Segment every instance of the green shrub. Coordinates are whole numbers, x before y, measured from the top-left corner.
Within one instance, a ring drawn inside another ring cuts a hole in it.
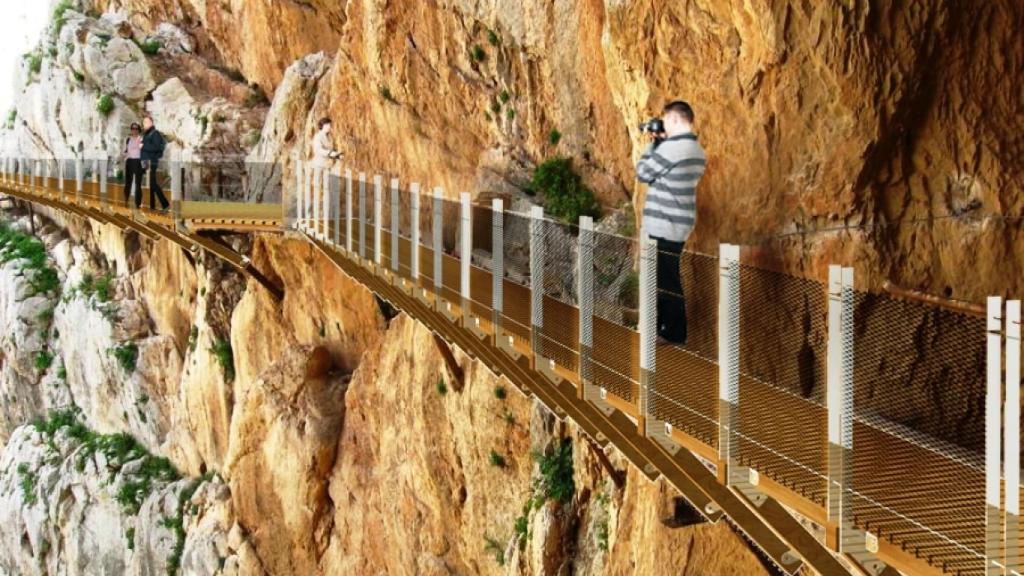
[[[40,74],[43,56],[38,51],[34,51],[24,55],[23,57],[27,64],[30,74]]]
[[[503,468],[507,465],[506,458],[492,449],[489,455],[489,460],[492,466]]]
[[[597,545],[600,550],[604,551],[608,550],[609,531],[608,520],[605,519],[597,523],[596,534]]]
[[[500,566],[504,566],[505,562],[504,549],[497,540],[489,536],[485,536],[485,551],[494,555],[495,562]]]
[[[536,170],[532,179],[532,190],[543,195],[548,213],[570,224],[576,224],[580,216],[598,217],[600,213],[599,207],[591,190],[583,184],[581,177],[574,170],[570,158],[556,157],[543,162]]]
[[[575,491],[572,449],[571,439],[564,438],[550,449],[548,453],[534,452],[534,459],[538,464],[541,477],[538,484],[539,491],[544,498],[557,501],[564,504],[570,501]]]
[[[36,353],[35,360],[35,367],[40,372],[45,372],[52,364],[54,358],[52,353],[46,350],[41,350]]]
[[[211,353],[215,356],[221,366],[224,376],[226,382],[233,382],[235,377],[235,371],[233,357],[233,353],[230,342],[223,340],[218,340],[210,349]]]
[[[496,32],[492,30],[488,30],[487,35],[488,43],[493,46],[496,46],[500,44],[500,39]]]
[[[379,89],[379,93],[382,99],[392,103],[397,102],[393,95],[388,86],[381,86]]]
[[[33,295],[44,293],[56,293],[60,287],[60,282],[56,270],[48,266],[46,251],[42,243],[38,239],[15,231],[4,223],[0,222],[0,264],[20,259],[26,261],[25,270],[30,273],[28,281]]]
[[[499,114],[500,114],[502,107],[499,101],[495,100],[491,103],[491,110],[496,116],[500,118]]]
[[[163,44],[157,39],[149,39],[137,44],[140,49],[145,55],[152,56],[158,54],[163,47]]]
[[[249,132],[245,138],[245,144],[250,147],[255,147],[260,143],[262,136],[261,131],[253,129]]]
[[[504,386],[500,385],[495,387],[494,392],[495,397],[500,400],[505,400],[507,396],[507,392]]]
[[[487,57],[486,53],[482,47],[478,45],[474,45],[471,51],[471,56],[473,61],[478,62],[483,62]]]
[[[201,477],[194,479],[179,493],[175,516],[164,518],[163,525],[174,533],[175,543],[168,559],[167,572],[168,576],[176,576],[180,570],[181,559],[185,543],[186,535],[184,528],[185,507],[202,484],[211,480],[213,476],[211,472]]]
[[[510,94],[507,90],[503,90],[500,94],[499,96],[499,100],[503,105],[507,103],[510,99]]]
[[[125,372],[129,374],[133,373],[136,369],[138,357],[138,346],[134,343],[129,343],[111,348],[108,352],[116,359],[118,363]]]
[[[67,371],[65,363],[62,360],[57,370],[57,376],[61,381],[66,381],[67,377]]]
[[[111,290],[111,286],[113,279],[112,274],[108,273],[96,280],[93,286],[93,292],[97,298],[102,304],[110,301],[112,295]]]
[[[73,76],[77,82],[81,83],[85,81],[85,76],[77,71],[73,71]]]
[[[108,94],[104,94],[97,100],[96,109],[102,116],[108,116],[113,110],[115,106],[114,100],[112,96]]]
[[[55,32],[58,36],[68,20],[65,12],[73,8],[71,0],[63,0],[54,8],[53,15],[53,26]]]
[[[198,342],[198,326],[192,326],[190,330],[188,342],[188,348],[190,352],[195,352]]]
[[[19,483],[25,504],[34,505],[38,500],[36,488],[37,486],[37,477],[35,473],[29,470],[28,465],[23,462],[18,465],[17,470],[19,477]]]
[[[54,307],[47,307],[39,311],[36,317],[39,322],[45,324],[49,324],[52,320],[54,316]]]
[[[445,396],[447,394],[448,390],[445,380],[443,378],[439,378],[436,384],[436,390],[441,396]]]
[[[515,423],[515,418],[511,412],[507,411],[506,411],[503,417],[506,424],[510,425],[514,425]]]
[[[548,139],[550,144],[555,147],[560,141],[563,135],[556,129],[552,129],[549,133]]]
[[[509,108],[506,112],[506,115],[509,120],[514,120],[516,116],[516,112],[513,108]]]
[[[14,129],[17,117],[17,110],[13,108],[9,112],[5,124],[5,128],[9,130]]]

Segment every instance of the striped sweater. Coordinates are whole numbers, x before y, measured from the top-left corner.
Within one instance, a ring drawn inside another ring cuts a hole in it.
[[[704,151],[698,142],[695,134],[687,133],[666,139],[660,143],[653,143],[644,153],[636,167],[637,178],[649,186],[643,211],[643,226],[649,236],[676,242],[686,242],[696,222],[696,187],[704,172],[706,160]]]

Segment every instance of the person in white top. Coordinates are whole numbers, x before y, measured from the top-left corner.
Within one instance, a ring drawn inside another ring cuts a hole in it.
[[[329,168],[334,160],[338,160],[342,158],[342,154],[335,149],[331,137],[332,124],[330,119],[325,117],[318,121],[318,131],[313,140],[313,167],[320,169]]]

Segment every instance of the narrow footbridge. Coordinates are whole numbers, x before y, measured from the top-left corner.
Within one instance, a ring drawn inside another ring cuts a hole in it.
[[[134,207],[106,160],[0,159],[0,194],[179,245],[190,254],[205,250],[253,278],[280,299],[283,291],[222,239],[226,234],[258,232],[301,236],[357,281],[578,426],[597,446],[613,445],[651,480],[663,475],[709,522],[728,521],[787,574],[810,568],[821,574],[1017,574],[1020,570],[1020,302],[989,298],[987,309],[893,290],[882,292],[857,289],[851,268],[831,266],[827,281],[793,276],[745,264],[738,246],[722,245],[719,254],[683,253],[680,269],[690,330],[684,346],[655,345],[657,247],[641,233],[639,239],[604,232],[587,217],[572,225],[547,218],[539,207],[524,213],[507,210],[501,199],[475,206],[467,193],[452,201],[441,191],[341,170],[319,170],[291,160],[287,169],[276,164],[172,162],[169,172],[172,206],[165,212]]]

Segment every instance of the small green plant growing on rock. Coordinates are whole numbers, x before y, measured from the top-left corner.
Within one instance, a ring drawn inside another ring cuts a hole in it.
[[[72,0],[63,0],[54,8],[53,15],[53,25],[55,33],[59,35],[67,21],[66,11],[73,9]]]
[[[554,216],[570,224],[576,224],[580,216],[600,217],[600,209],[592,191],[584,184],[581,177],[574,169],[570,159],[562,157],[555,157],[544,162],[536,168],[532,180],[532,188],[535,193],[540,193],[545,198],[547,211]]]
[[[19,484],[23,497],[25,503],[29,505],[34,505],[38,500],[36,489],[37,485],[37,477],[35,473],[29,470],[27,463],[22,462],[18,465],[17,470],[19,477]]]
[[[56,293],[60,287],[59,277],[55,269],[48,266],[46,251],[41,241],[31,236],[14,231],[4,223],[0,222],[0,263],[6,263],[15,260],[26,260],[24,269],[27,273],[31,290],[29,295]]]
[[[193,325],[190,330],[188,341],[188,348],[190,352],[195,352],[198,342],[198,327]]]
[[[17,110],[12,108],[9,112],[5,124],[5,128],[9,130],[14,129],[17,117]]]
[[[184,529],[184,518],[186,505],[190,502],[194,494],[203,483],[208,482],[213,479],[213,473],[209,472],[201,477],[194,479],[179,493],[175,517],[165,517],[162,524],[174,533],[175,543],[168,559],[167,570],[168,576],[176,576],[180,570],[181,560],[186,538],[186,533]]]
[[[563,135],[556,129],[552,129],[549,133],[548,140],[551,146],[556,146],[560,141]]]
[[[137,44],[141,51],[148,56],[153,56],[159,53],[159,51],[163,48],[163,44],[157,39],[148,39]]]
[[[506,458],[492,449],[489,455],[489,461],[491,465],[496,467],[503,468],[507,466]]]
[[[505,566],[505,559],[504,550],[500,543],[495,539],[489,536],[485,536],[485,551],[493,555],[496,562],[499,566]]]
[[[57,377],[62,381],[67,381],[67,371],[66,366],[63,360],[62,360],[57,370]]]
[[[507,397],[507,392],[505,387],[501,385],[495,386],[494,393],[495,397],[499,400],[505,400]]]
[[[382,99],[392,103],[396,103],[396,100],[388,86],[381,85],[379,89],[379,93]]]
[[[511,426],[515,424],[515,418],[511,412],[507,410],[504,414],[503,418],[506,424]]]
[[[106,303],[110,301],[112,296],[111,288],[112,286],[113,278],[111,274],[107,273],[97,279],[93,285],[93,292],[99,302]]]
[[[233,382],[235,377],[235,372],[232,348],[230,342],[223,340],[217,340],[209,350],[216,358],[221,366],[223,373],[226,382]]]
[[[478,45],[474,45],[471,51],[471,56],[472,60],[478,63],[485,61],[487,56],[486,53],[482,47]]]
[[[134,343],[126,343],[112,348],[108,351],[117,361],[120,366],[126,373],[131,374],[136,370],[138,357],[138,346]]]
[[[23,57],[27,64],[30,74],[40,74],[43,57],[37,50],[24,55]]]
[[[510,94],[507,90],[503,90],[500,94],[499,96],[499,100],[503,105],[507,103],[510,99]]]
[[[35,358],[35,367],[40,372],[45,372],[52,364],[54,358],[52,353],[46,350],[37,351]]]
[[[439,395],[444,396],[447,394],[448,390],[446,383],[443,377],[439,377],[436,384],[436,389]]]
[[[538,486],[540,494],[545,498],[565,504],[570,501],[575,491],[572,446],[571,439],[565,438],[545,452],[535,451],[533,456],[539,467],[540,475]]]
[[[102,116],[109,116],[114,109],[115,105],[113,97],[109,94],[104,94],[97,99],[96,109]]]
[[[493,46],[497,46],[500,42],[500,38],[494,30],[488,30],[487,35],[488,43]]]

